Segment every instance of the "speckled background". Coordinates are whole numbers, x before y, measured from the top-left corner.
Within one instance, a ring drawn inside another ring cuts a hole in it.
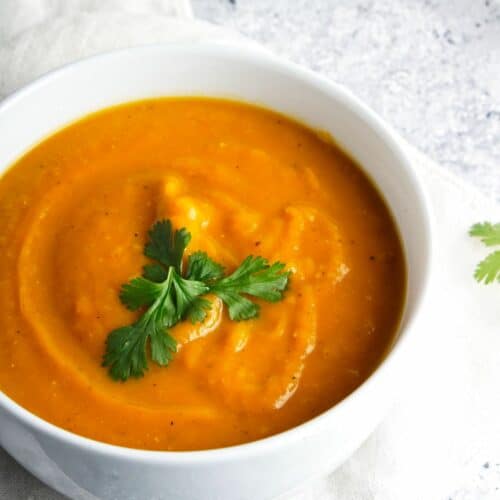
[[[394,126],[408,141],[422,150],[444,167],[461,176],[484,192],[500,201],[500,0],[251,0],[191,0],[196,17],[234,27],[280,54],[344,84]]]

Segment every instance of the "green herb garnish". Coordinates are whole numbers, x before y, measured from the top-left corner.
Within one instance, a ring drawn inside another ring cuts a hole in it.
[[[500,281],[500,250],[496,250],[490,254],[477,265],[474,274],[475,279],[481,283],[489,284],[495,281]],[[481,242],[488,246],[493,246],[500,245],[500,223],[492,224],[488,222],[474,224],[471,228],[469,232],[471,236],[480,238]]]
[[[210,292],[216,295],[227,305],[230,319],[238,321],[258,317],[260,307],[246,296],[252,296],[271,302],[281,301],[289,279],[289,272],[284,271],[285,265],[279,262],[270,265],[265,258],[248,256],[232,274],[225,276],[223,267],[211,259],[203,252],[195,252],[187,258],[186,272],[183,271],[183,255],[192,235],[184,228],[174,231],[170,220],[163,220],[155,223],[148,234],[149,238],[143,253],[155,262],[144,266],[142,275],[123,285],[120,292],[120,300],[131,311],[142,309],[143,313],[135,323],[112,330],[107,339],[103,365],[108,367],[112,378],[125,381],[131,376],[140,378],[148,368],[148,344],[151,359],[162,366],[168,365],[177,351],[177,343],[168,330],[179,322],[188,319],[193,323],[203,321],[212,304],[202,296]]]

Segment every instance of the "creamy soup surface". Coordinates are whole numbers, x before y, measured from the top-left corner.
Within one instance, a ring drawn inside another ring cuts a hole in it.
[[[192,450],[222,447],[256,440],[296,426],[332,407],[357,387],[374,371],[393,341],[404,303],[406,270],[401,244],[393,221],[380,195],[355,163],[336,146],[300,124],[260,108],[221,100],[187,98],[140,101],[98,112],[58,132],[31,150],[0,178],[0,389],[22,406],[59,427],[107,443],[152,450]],[[186,254],[200,249],[232,271],[250,254],[284,262],[292,274],[282,302],[262,303],[259,319],[231,322],[224,306],[214,298],[210,314],[203,324],[180,323],[171,330],[180,350],[167,368],[151,363],[144,377],[123,382],[113,381],[101,364],[108,332],[134,321],[141,313],[128,311],[117,297],[121,284],[140,274],[148,260],[143,253],[148,230],[154,221],[169,218],[177,228],[186,227],[193,235]]]

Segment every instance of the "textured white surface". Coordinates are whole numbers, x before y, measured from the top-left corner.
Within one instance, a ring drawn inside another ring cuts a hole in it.
[[[414,152],[415,165],[425,179],[433,199],[438,228],[440,259],[436,305],[429,317],[429,327],[423,339],[430,344],[414,360],[423,368],[421,377],[412,381],[388,418],[348,463],[327,479],[322,479],[287,498],[297,500],[440,499],[466,500],[479,499],[492,500],[500,497],[500,420],[500,395],[498,391],[500,339],[498,328],[500,314],[494,289],[475,286],[470,277],[471,268],[482,253],[480,247],[471,243],[465,234],[467,226],[475,220],[500,215],[497,208],[472,191],[442,174],[424,157]],[[137,15],[144,24],[130,21],[129,16],[115,15],[100,20],[87,13],[82,24],[73,16],[45,31],[38,29],[25,35],[24,53],[15,41],[3,47],[3,56],[14,53],[16,57],[9,59],[10,76],[1,71],[0,92],[10,90],[35,74],[72,57],[71,47],[66,46],[72,30],[79,29],[88,39],[84,53],[92,53],[106,42],[111,47],[146,41],[170,39],[175,25],[144,12]],[[295,57],[300,48],[303,63],[314,66],[323,58],[314,44],[329,35],[313,23],[307,24],[308,15],[324,19],[320,12],[340,12],[347,16],[339,26],[351,33],[358,17],[347,13],[359,12],[359,6],[350,2],[317,2],[319,14],[312,2],[294,2],[294,8],[289,10],[290,23],[274,21],[274,8],[285,12],[284,2],[256,0],[237,6],[244,9],[239,22],[250,22],[257,35],[267,33],[280,39],[277,49]],[[59,497],[25,472],[0,451],[0,498],[11,499],[23,498],[50,499]],[[359,46],[366,50],[359,52],[364,67],[357,65],[354,58],[342,65],[347,76],[352,75],[355,91],[362,96],[363,79],[376,62],[381,63],[381,53],[371,47],[381,36],[375,32]],[[432,104],[446,112],[440,122],[447,130],[456,109],[442,100],[443,93],[435,98],[425,96],[426,103],[413,118],[413,129],[426,130],[425,107]],[[199,0],[194,7],[204,7],[206,15],[235,16],[232,5]],[[376,72],[365,86],[375,108],[384,94],[377,86],[382,74]],[[122,28],[120,37],[104,36],[103,28],[118,22]],[[498,146],[491,140],[486,147],[488,159],[498,155]],[[407,13],[418,9],[409,3],[401,2],[396,4]],[[421,12],[434,12],[444,7],[422,4]],[[475,99],[475,91],[460,90],[474,101],[474,108],[481,103]],[[398,13],[378,14],[381,25]],[[368,12],[378,11],[380,3],[365,6]],[[397,113],[398,97],[390,97],[389,101]],[[340,56],[348,50],[339,37]],[[400,23],[406,22],[408,31],[413,29],[407,15]],[[427,86],[423,75],[421,84],[415,73],[416,85]],[[402,34],[404,27],[394,25],[394,30]],[[126,2],[128,9],[135,9],[135,2]],[[411,112],[403,110],[410,124]],[[487,105],[496,102],[491,94]],[[331,46],[335,47],[336,31]],[[153,9],[158,2],[150,1]],[[401,64],[408,62],[401,56]],[[280,29],[284,35],[275,35]]]

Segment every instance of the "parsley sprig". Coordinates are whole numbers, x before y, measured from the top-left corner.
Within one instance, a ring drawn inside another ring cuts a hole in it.
[[[142,377],[148,367],[148,346],[151,360],[162,366],[169,365],[177,350],[177,343],[169,330],[178,322],[188,319],[193,323],[203,321],[211,307],[211,302],[202,296],[208,293],[214,293],[227,305],[230,319],[238,321],[258,317],[259,305],[250,300],[249,296],[272,302],[281,300],[289,279],[289,272],[284,271],[285,264],[277,262],[270,265],[264,257],[248,256],[232,274],[225,276],[223,266],[214,261],[204,252],[195,252],[187,257],[185,273],[183,267],[183,256],[192,236],[185,228],[174,231],[170,220],[162,220],[155,223],[148,234],[149,239],[145,246],[144,254],[155,262],[144,266],[141,277],[134,278],[122,286],[120,293],[120,301],[131,311],[142,310],[143,314],[133,324],[115,329],[108,335],[103,365],[107,367],[112,378],[124,381],[131,377]]]
[[[495,281],[500,281],[500,250],[493,251],[477,265],[474,274],[475,279],[481,283],[489,284]],[[500,223],[492,224],[488,222],[474,224],[471,228],[469,234],[474,237],[478,237],[487,247],[500,245]]]

